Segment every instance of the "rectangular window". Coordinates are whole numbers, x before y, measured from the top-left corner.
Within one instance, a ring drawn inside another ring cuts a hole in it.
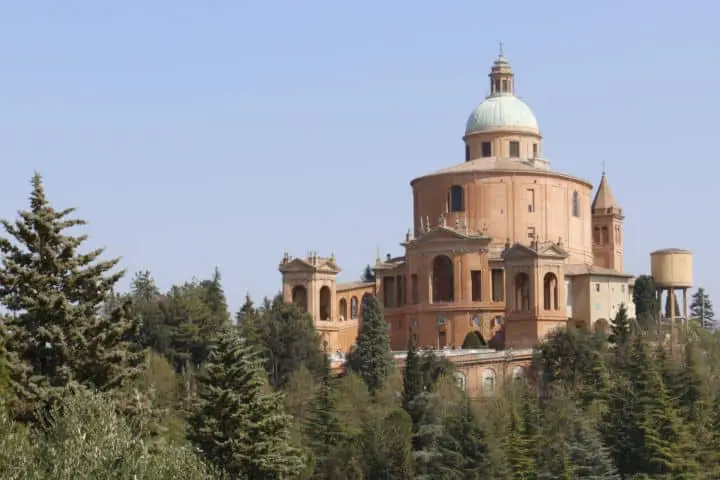
[[[469,161],[470,159],[470,149],[469,145],[466,145],[465,148],[465,161]]]
[[[572,214],[575,218],[580,216],[579,195],[577,191],[574,191],[572,197]]]
[[[535,210],[535,193],[534,189],[527,189],[527,194],[528,212],[532,214]]]
[[[464,212],[463,190],[462,186],[455,185],[451,187],[450,194],[450,212]]]
[[[482,301],[482,271],[478,270],[472,270],[471,273],[471,298],[473,302],[478,302]]]
[[[396,300],[396,306],[404,306],[404,277],[399,275],[396,279],[396,291],[397,295]]]
[[[593,240],[594,244],[599,245],[600,243],[600,227],[596,227],[598,226],[594,227],[593,236]]]
[[[518,158],[520,155],[520,149],[519,142],[517,141],[510,141],[509,144],[509,153],[511,158]]]
[[[492,302],[500,302],[504,300],[504,277],[502,269],[492,269],[491,275],[492,289]]]
[[[395,277],[387,276],[383,277],[383,281],[382,285],[383,289],[383,301],[384,307],[389,308],[395,307],[394,301],[395,299]]]
[[[418,275],[416,274],[412,274],[411,277],[411,300],[412,304],[417,304],[418,302]]]
[[[502,79],[502,90],[503,92],[507,92],[508,90],[508,86],[507,79]]]
[[[533,158],[537,158],[538,156],[538,146],[537,144],[533,144],[532,150],[533,154]]]
[[[482,152],[482,157],[491,157],[492,155],[492,149],[491,142],[482,142],[481,146]]]
[[[527,235],[530,240],[534,240],[536,235],[536,231],[535,227],[531,226],[530,226],[528,227],[527,228]]]

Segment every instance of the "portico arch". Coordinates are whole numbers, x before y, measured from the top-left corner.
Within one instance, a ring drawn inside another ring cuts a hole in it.
[[[433,259],[432,268],[432,276],[433,302],[452,302],[454,299],[454,269],[452,259],[446,255],[439,255]]]
[[[301,285],[297,285],[293,287],[291,294],[292,299],[292,303],[298,305],[303,311],[307,311],[307,290],[305,286]]]
[[[530,279],[527,273],[521,272],[514,277],[515,310],[520,311],[530,311]]]
[[[559,290],[558,279],[554,273],[547,273],[544,277],[543,285],[544,297],[544,310],[559,310]]]

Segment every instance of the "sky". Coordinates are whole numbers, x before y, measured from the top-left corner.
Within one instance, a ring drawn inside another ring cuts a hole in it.
[[[11,218],[26,205],[33,171],[42,173],[48,195],[55,207],[78,207],[77,215],[88,221],[89,247],[106,246],[106,258],[119,256],[129,274],[120,287],[127,288],[131,272],[149,269],[162,289],[220,269],[231,308],[237,310],[247,292],[255,298],[275,294],[282,286],[278,266],[284,251],[296,256],[334,253],[342,270],[339,280],[356,281],[367,263],[374,263],[377,249],[397,255],[412,218],[410,179],[464,161],[463,132],[468,115],[488,92],[487,74],[501,42],[515,72],[517,93],[533,108],[543,134],[543,151],[554,169],[598,183],[604,162],[611,186],[625,213],[625,267],[632,274],[650,273],[650,252],[660,248],[686,248],[694,252],[695,281],[720,301],[720,262],[716,253],[714,202],[718,201],[720,80],[720,3],[705,1],[528,1],[502,2],[405,0],[349,2],[330,1],[64,0],[0,0],[0,217]]]

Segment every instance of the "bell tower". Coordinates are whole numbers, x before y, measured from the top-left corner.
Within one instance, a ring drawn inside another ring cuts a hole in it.
[[[315,252],[310,252],[306,258],[293,258],[285,253],[279,266],[279,270],[282,275],[282,295],[285,302],[297,304],[312,317],[315,327],[322,339],[324,350],[334,348],[337,343],[337,336],[339,313],[336,307],[338,304],[336,286],[336,277],[341,270],[337,265],[334,255],[327,257],[321,257]]]
[[[623,227],[624,215],[610,188],[604,168],[602,177],[591,207],[592,217],[593,249],[594,265],[622,272],[624,268]]]
[[[501,44],[500,42],[499,53],[491,68],[489,75],[490,81],[490,97],[502,95],[514,95],[514,75],[511,67],[507,59],[504,55],[502,42]]]

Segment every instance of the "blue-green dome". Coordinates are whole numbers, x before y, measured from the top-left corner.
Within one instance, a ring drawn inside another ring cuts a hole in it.
[[[485,99],[473,112],[468,119],[466,129],[466,134],[504,128],[519,128],[539,131],[538,123],[534,114],[528,105],[512,94],[502,94],[498,95],[493,95]]]

